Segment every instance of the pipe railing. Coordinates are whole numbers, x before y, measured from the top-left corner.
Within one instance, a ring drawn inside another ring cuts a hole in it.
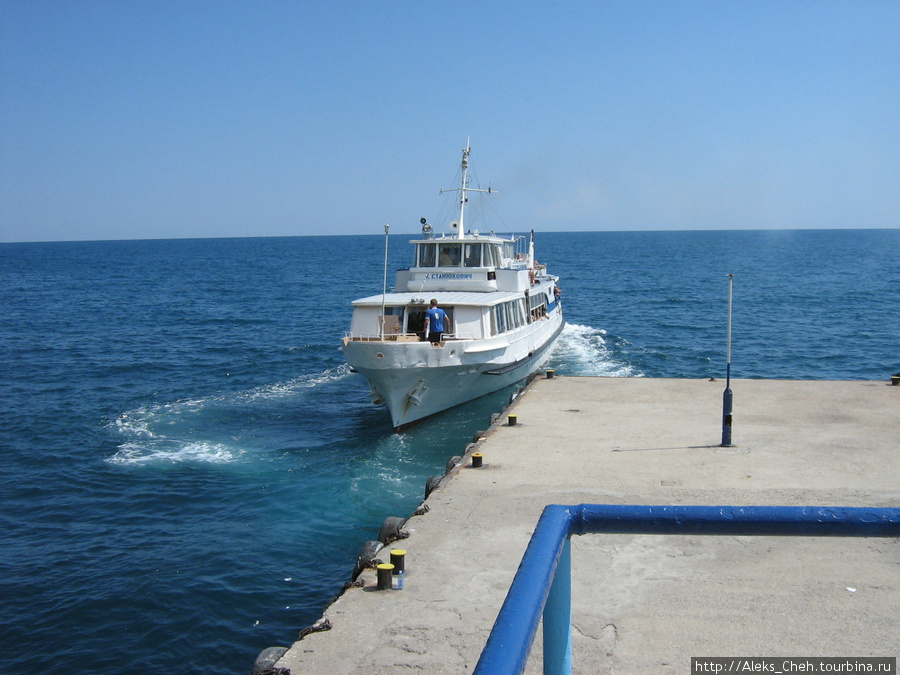
[[[795,536],[900,537],[900,508],[752,506],[675,506],[583,505],[545,507],[474,672],[478,675],[513,675],[524,671],[539,624],[543,618],[544,675],[571,674],[571,536],[591,533]]]

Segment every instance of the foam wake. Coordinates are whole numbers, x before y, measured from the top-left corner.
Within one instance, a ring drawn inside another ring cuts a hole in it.
[[[180,463],[198,463],[221,464],[235,462],[243,452],[219,443],[199,442],[187,442],[176,440],[166,441],[155,443],[134,443],[130,442],[121,444],[117,453],[107,460],[111,464],[130,465],[136,465],[157,462]]]
[[[301,399],[320,387],[347,377],[351,373],[348,366],[342,365],[323,372],[303,375],[288,381],[265,385],[242,391],[218,393],[208,396],[142,406],[124,412],[106,426],[122,440],[115,454],[107,459],[109,463],[124,465],[140,465],[154,462],[224,464],[238,461],[249,451],[256,450],[264,440],[255,437],[252,430],[271,427],[273,418],[284,419],[283,410],[295,410]]]
[[[632,377],[638,375],[631,365],[620,360],[608,346],[606,330],[575,324],[567,324],[563,330],[552,358],[553,364],[561,374],[579,376]]]

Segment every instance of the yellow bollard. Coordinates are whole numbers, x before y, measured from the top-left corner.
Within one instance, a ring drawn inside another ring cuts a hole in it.
[[[394,568],[394,564],[385,563],[377,565],[377,590],[390,590],[392,587],[392,577]]]

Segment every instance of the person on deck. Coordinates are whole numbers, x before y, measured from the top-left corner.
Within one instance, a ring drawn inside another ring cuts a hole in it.
[[[425,320],[425,333],[432,344],[436,344],[440,343],[444,332],[449,332],[450,328],[450,321],[448,315],[443,309],[439,308],[437,299],[430,300],[430,309],[426,311]]]

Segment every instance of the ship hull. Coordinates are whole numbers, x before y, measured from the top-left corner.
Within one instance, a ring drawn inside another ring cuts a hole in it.
[[[348,342],[344,347],[345,356],[351,367],[366,378],[372,390],[373,401],[386,404],[390,412],[394,429],[401,430],[440,412],[499,390],[526,378],[544,365],[551,355],[564,325],[560,310],[549,319],[530,326],[522,334],[503,341],[470,340],[448,341],[435,347],[426,342],[408,343],[376,342]]]

